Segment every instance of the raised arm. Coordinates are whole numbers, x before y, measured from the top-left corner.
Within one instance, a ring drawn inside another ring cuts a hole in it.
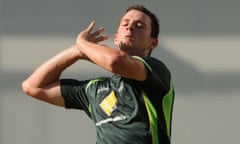
[[[59,106],[65,106],[65,103],[60,90],[60,77],[62,72],[68,67],[77,61],[77,60],[82,59],[91,61],[92,60],[88,58],[88,56],[84,54],[81,50],[78,45],[74,45],[71,47],[66,49],[50,59],[37,68],[22,84],[22,88],[24,92],[28,95],[46,102]],[[109,37],[105,36],[99,36],[99,35],[103,30],[101,27],[100,29],[93,33],[88,35],[89,37],[88,41],[96,43],[106,40]]]
[[[147,75],[147,71],[144,65],[141,61],[134,58],[120,49],[112,48],[105,45],[101,45],[94,42],[90,40],[93,38],[97,39],[94,37],[99,34],[96,33],[91,35],[91,31],[94,27],[96,22],[92,22],[86,30],[81,32],[78,36],[77,40],[77,44],[82,52],[93,62],[107,70],[113,73],[121,75],[125,77],[141,81],[146,79]],[[101,36],[97,38],[99,39],[97,40],[102,40],[107,39],[103,36]]]
[[[62,95],[61,97],[59,78],[64,69],[76,62],[79,58],[86,58],[81,54],[76,46],[77,45],[75,45],[71,47],[66,49],[44,63],[35,70],[22,84],[22,88],[25,93],[33,97],[58,106],[64,106],[64,101]]]

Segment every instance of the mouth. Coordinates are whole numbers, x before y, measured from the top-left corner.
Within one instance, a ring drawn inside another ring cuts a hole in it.
[[[134,40],[134,37],[131,35],[126,35],[125,38],[129,40]]]

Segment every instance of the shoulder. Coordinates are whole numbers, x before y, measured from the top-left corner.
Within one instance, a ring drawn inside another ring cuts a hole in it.
[[[140,83],[145,87],[143,88],[147,88],[151,87],[152,90],[155,89],[157,90],[162,89],[167,92],[170,86],[171,76],[171,74],[169,70],[165,64],[160,60],[153,57],[135,57],[143,62],[148,71],[148,75],[146,80]]]
[[[109,77],[99,77],[89,80],[86,86],[86,90],[87,89],[91,86],[96,85],[100,82],[105,81],[107,79],[109,79]]]
[[[149,70],[147,71],[153,72],[151,71],[162,72],[160,73],[164,72],[169,73],[169,71],[166,65],[160,60],[156,58],[152,57],[145,57],[133,56],[133,58],[137,59],[143,62],[147,68]]]

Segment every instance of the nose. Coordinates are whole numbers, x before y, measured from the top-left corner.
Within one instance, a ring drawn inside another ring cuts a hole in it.
[[[129,24],[126,28],[128,30],[133,31],[134,29],[134,25],[133,24]]]

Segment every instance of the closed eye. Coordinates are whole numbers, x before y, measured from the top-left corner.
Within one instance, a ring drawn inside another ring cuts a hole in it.
[[[136,21],[131,24],[130,22],[131,21],[127,19],[123,19],[120,23],[120,26],[126,27],[127,26],[130,24],[135,28],[139,29],[143,29],[147,26],[146,25],[144,22],[140,21]]]
[[[129,20],[125,19],[121,21],[120,24],[122,26],[127,26],[129,24]]]

